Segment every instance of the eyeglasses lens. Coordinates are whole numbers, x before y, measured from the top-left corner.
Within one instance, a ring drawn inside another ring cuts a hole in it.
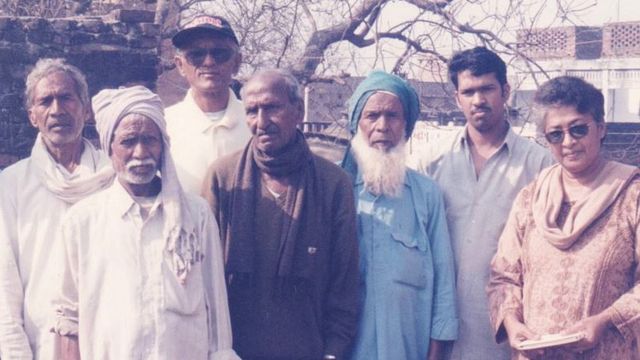
[[[586,136],[589,132],[589,124],[580,124],[578,125],[574,125],[568,128],[568,133],[572,138],[577,140],[582,138]],[[556,144],[560,143],[564,140],[565,132],[562,130],[555,130],[549,132],[545,134],[547,141],[552,144]]]
[[[189,63],[196,67],[201,66],[204,62],[207,55],[211,56],[217,64],[221,64],[225,63],[230,60],[233,55],[233,50],[226,48],[214,48],[208,49],[200,48],[198,49],[189,50],[185,54],[186,59]]]

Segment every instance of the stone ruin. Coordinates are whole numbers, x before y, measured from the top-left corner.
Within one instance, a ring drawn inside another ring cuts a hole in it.
[[[111,88],[134,83],[140,83],[153,89],[158,78],[160,62],[158,51],[161,38],[160,26],[153,24],[154,13],[149,11],[117,9],[105,16],[48,19],[29,17],[0,17],[0,169],[22,158],[28,156],[35,138],[36,130],[29,123],[24,105],[25,78],[39,57],[63,57],[83,71],[87,78],[90,96],[105,88]],[[91,118],[85,128],[85,135],[90,138],[97,138]]]

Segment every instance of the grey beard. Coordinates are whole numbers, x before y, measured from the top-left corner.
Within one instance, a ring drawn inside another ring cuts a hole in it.
[[[399,197],[402,193],[406,172],[405,164],[406,156],[405,148],[406,142],[404,138],[395,146],[387,152],[371,147],[367,141],[359,130],[351,141],[351,150],[354,155],[365,186],[366,190],[373,194],[378,196],[383,195],[390,197]]]

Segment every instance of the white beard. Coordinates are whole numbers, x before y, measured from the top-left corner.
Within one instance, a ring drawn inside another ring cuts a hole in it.
[[[384,195],[390,197],[399,197],[403,190],[406,173],[405,163],[406,157],[405,149],[406,139],[403,138],[398,144],[386,152],[372,147],[368,143],[359,130],[351,141],[351,149],[355,157],[356,161],[367,191],[377,196]]]
[[[119,172],[118,175],[121,179],[127,183],[141,185],[150,183],[155,177],[158,170],[157,162],[152,158],[148,158],[141,160],[131,160],[127,162],[123,171]],[[132,168],[136,166],[143,166],[148,165],[154,167],[147,172],[138,174],[132,171]]]

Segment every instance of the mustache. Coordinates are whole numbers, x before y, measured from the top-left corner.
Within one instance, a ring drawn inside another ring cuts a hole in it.
[[[262,129],[258,128],[256,131],[256,135],[265,135],[274,134],[278,132],[278,129],[276,128],[268,127],[270,128]]]
[[[50,127],[53,126],[68,126],[72,125],[73,121],[73,119],[69,116],[65,114],[60,114],[58,115],[51,115],[50,117],[51,121],[48,123]]]
[[[472,111],[472,113],[483,112],[490,112],[491,110],[491,108],[487,106],[476,106]]]
[[[134,159],[129,161],[126,165],[126,169],[129,170],[134,167],[143,166],[151,166],[155,167],[157,166],[157,162],[152,158],[147,158],[142,160]]]

